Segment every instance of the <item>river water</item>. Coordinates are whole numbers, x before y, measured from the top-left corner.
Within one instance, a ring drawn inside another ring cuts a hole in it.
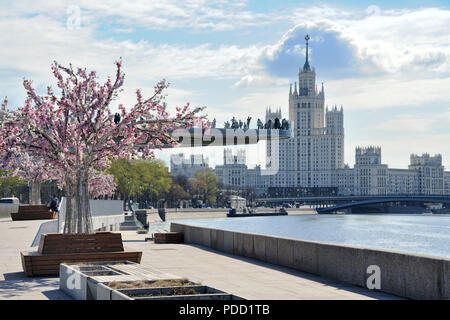
[[[422,215],[416,214],[412,215],[402,214],[397,215],[389,214],[339,215],[322,215],[313,214],[309,215],[301,215],[262,217],[178,220],[177,222],[197,226],[268,235],[279,236],[315,241],[353,245],[371,248],[377,248],[410,253],[415,253],[450,258],[450,215]]]

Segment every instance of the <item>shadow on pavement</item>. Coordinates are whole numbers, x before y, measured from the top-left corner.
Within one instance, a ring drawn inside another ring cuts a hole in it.
[[[14,272],[12,273],[4,273],[3,275],[6,280],[0,281],[0,299],[13,299],[18,298],[25,299],[38,298],[40,293],[41,294],[50,298],[59,296],[59,299],[68,298],[64,293],[59,291],[59,277],[56,276],[52,277],[27,277],[24,272]]]
[[[265,268],[282,272],[291,275],[296,276],[323,284],[323,285],[335,288],[339,290],[344,290],[362,295],[376,299],[391,300],[404,300],[404,298],[378,291],[371,290],[353,285],[344,283],[309,273],[300,271],[290,268],[276,265],[254,259],[236,255],[230,254],[199,245],[195,244],[182,244],[185,245],[190,245],[209,252],[256,265]]]

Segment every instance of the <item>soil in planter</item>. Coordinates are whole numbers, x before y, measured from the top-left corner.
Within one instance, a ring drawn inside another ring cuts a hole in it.
[[[88,272],[108,271],[111,271],[103,267],[99,266],[86,266],[84,267],[79,267],[79,271],[83,273]]]
[[[186,286],[199,285],[201,284],[192,282],[184,278],[182,279],[167,280],[145,281],[144,280],[129,282],[111,282],[105,284],[112,289],[121,289],[142,288],[163,287],[182,286]]]
[[[106,261],[104,262],[100,262],[82,263],[69,263],[67,264],[71,266],[86,267],[98,267],[119,265],[128,264],[130,263],[127,261]]]
[[[135,298],[147,297],[168,296],[189,295],[192,295],[201,294],[195,290],[191,288],[174,288],[169,291],[170,292],[161,293],[157,293],[135,294],[126,294],[130,297]]]
[[[102,270],[98,271],[84,271],[83,273],[88,276],[111,276],[120,275],[120,273],[110,270]]]

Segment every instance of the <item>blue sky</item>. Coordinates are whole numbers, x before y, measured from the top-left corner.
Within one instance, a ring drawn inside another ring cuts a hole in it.
[[[248,1],[218,0],[156,1],[36,1],[22,0],[17,1],[0,1],[0,30],[3,40],[0,63],[0,96],[8,96],[12,106],[19,106],[24,102],[23,77],[31,78],[37,87],[43,90],[52,83],[50,67],[53,60],[94,69],[104,78],[114,72],[114,61],[122,56],[126,75],[125,89],[118,101],[130,106],[135,100],[135,89],[140,88],[149,95],[158,79],[165,78],[172,84],[167,93],[169,106],[173,109],[187,102],[207,107],[209,119],[217,118],[219,125],[233,116],[244,119],[250,114],[254,119],[263,118],[267,107],[280,107],[287,117],[289,83],[296,81],[298,70],[305,60],[304,35],[310,33],[310,61],[317,71],[317,83],[325,82],[326,104],[344,106],[345,144],[345,161],[353,166],[355,146],[378,145],[382,147],[383,161],[391,167],[407,168],[410,153],[442,153],[445,167],[450,169],[450,127],[450,38],[447,33],[450,26],[450,1]],[[159,152],[157,156],[167,161],[172,152],[204,153],[213,165],[222,163],[222,148],[204,149],[198,150],[178,150]],[[264,163],[264,145],[246,147],[248,164]]]

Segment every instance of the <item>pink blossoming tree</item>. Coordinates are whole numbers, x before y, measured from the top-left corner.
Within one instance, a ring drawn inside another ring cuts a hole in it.
[[[104,174],[105,169],[109,167],[111,161],[120,158],[146,158],[154,156],[153,150],[167,144],[172,145],[176,144],[170,136],[170,131],[181,128],[189,128],[195,125],[205,127],[209,125],[204,116],[198,116],[203,108],[190,109],[188,104],[182,108],[178,108],[174,117],[170,117],[163,103],[164,99],[163,90],[169,85],[163,80],[155,86],[153,96],[144,100],[140,90],[137,90],[137,103],[127,110],[122,104],[118,105],[120,117],[112,113],[111,104],[121,90],[124,80],[121,60],[115,63],[117,68],[114,79],[108,78],[105,83],[99,84],[95,70],[88,73],[85,68],[74,70],[71,66],[65,67],[55,62],[51,67],[61,93],[58,97],[49,86],[46,95],[38,95],[32,85],[31,81],[25,80],[23,84],[27,94],[25,105],[16,111],[2,112],[1,134],[4,138],[0,143],[0,154],[3,149],[2,163],[8,165],[13,159],[6,150],[14,149],[18,153],[41,157],[49,168],[58,174],[59,185],[65,186],[67,198],[65,212],[64,233],[89,233],[93,232],[89,201],[90,197],[114,190],[113,178]]]
[[[32,204],[41,204],[41,199],[40,195],[42,183],[49,180],[53,180],[52,175],[55,179],[59,173],[53,172],[45,161],[41,157],[35,156],[25,153],[18,154],[16,153],[8,164],[8,165],[5,169],[9,170],[13,176],[16,176],[28,182],[29,187],[31,191],[30,194],[30,199]]]

